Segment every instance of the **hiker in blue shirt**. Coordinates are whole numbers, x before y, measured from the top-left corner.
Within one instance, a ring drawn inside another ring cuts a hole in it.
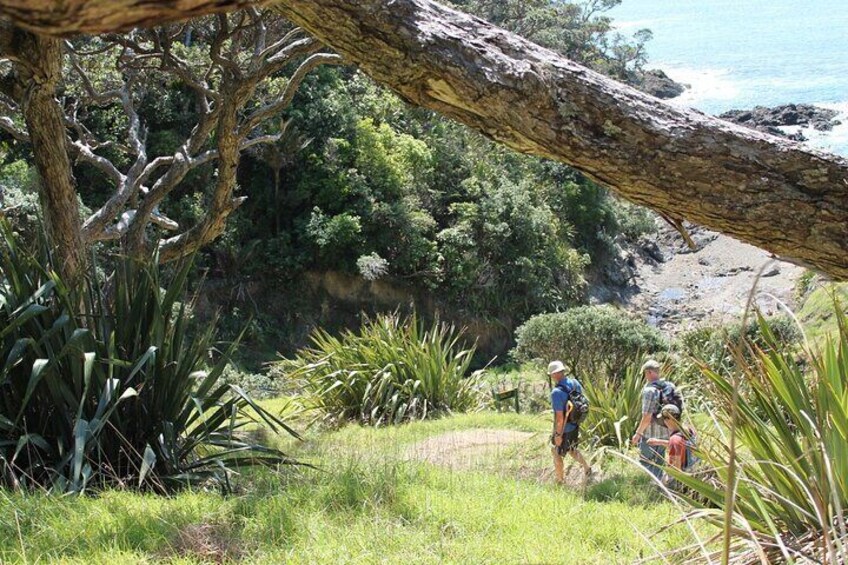
[[[584,469],[584,486],[593,471],[577,448],[579,432],[579,424],[573,422],[574,418],[572,413],[575,409],[574,404],[569,397],[572,391],[576,390],[582,393],[582,387],[576,379],[566,377],[564,364],[560,361],[552,361],[548,367],[548,373],[554,386],[551,395],[551,399],[554,416],[554,430],[551,438],[556,482],[560,484],[564,483],[564,473],[563,458],[566,453],[570,454]]]

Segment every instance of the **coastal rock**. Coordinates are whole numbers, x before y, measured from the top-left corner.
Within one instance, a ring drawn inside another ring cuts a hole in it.
[[[687,86],[676,82],[665,74],[662,70],[657,69],[653,69],[644,72],[641,78],[641,83],[638,87],[643,91],[661,99],[669,99],[674,98],[682,94]]]
[[[646,237],[643,237],[638,240],[637,245],[643,254],[658,263],[662,263],[666,261],[666,258],[662,250],[657,243],[657,242]]]
[[[780,127],[791,126],[809,127],[819,131],[829,131],[842,122],[834,119],[838,113],[834,110],[806,104],[788,104],[770,108],[761,106],[757,106],[750,110],[733,110],[723,113],[719,117],[725,120],[770,134],[799,141],[807,140],[800,132],[787,133],[779,129]]]
[[[749,272],[753,270],[751,266],[747,265],[740,265],[727,268],[716,271],[714,275],[716,277],[727,277],[734,276],[740,273],[745,272]]]

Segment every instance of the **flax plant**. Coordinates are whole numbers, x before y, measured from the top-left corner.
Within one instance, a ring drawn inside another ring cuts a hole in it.
[[[590,379],[581,381],[590,404],[590,412],[583,426],[588,432],[588,436],[596,438],[599,444],[625,449],[629,440],[629,432],[637,426],[641,417],[641,394],[644,383],[638,364],[630,364],[625,370],[621,378],[600,377],[597,381]]]
[[[461,348],[462,332],[451,325],[437,321],[427,328],[415,315],[404,319],[396,313],[367,320],[358,332],[347,330],[337,337],[321,329],[313,332],[311,347],[301,350],[295,359],[282,361],[282,368],[289,378],[302,379],[327,417],[338,422],[352,420],[372,425],[395,424],[409,420],[423,419],[440,414],[467,411],[477,406],[479,373],[468,374],[475,348]]]
[[[777,561],[838,564],[848,562],[848,530],[845,525],[848,506],[848,327],[844,314],[837,304],[836,314],[840,330],[837,338],[828,342],[818,351],[805,350],[800,357],[797,350],[779,347],[765,322],[760,321],[768,347],[761,349],[749,344],[747,354],[739,347],[735,351],[746,387],[743,394],[738,394],[735,421],[737,441],[735,481],[729,472],[731,449],[724,441],[701,454],[704,462],[715,470],[710,479],[668,471],[704,499],[697,502],[690,498],[696,513],[732,530],[733,543],[728,561],[732,563],[756,563]],[[731,427],[734,396],[733,379],[703,365],[702,370],[714,389],[716,421],[724,428]],[[735,492],[728,522],[724,517],[729,480]]]
[[[207,367],[214,324],[192,333],[183,298],[190,265],[180,267],[164,291],[156,262],[142,264],[129,258],[118,258],[108,285],[101,286],[93,269],[80,289],[68,287],[57,274],[45,245],[40,256],[32,256],[21,250],[7,224],[0,224],[0,485],[13,488],[41,488],[61,492],[81,492],[94,487],[116,486],[164,491],[182,485],[215,483],[226,489],[232,473],[245,465],[291,463],[284,453],[254,442],[245,428],[250,420],[259,420],[270,429],[294,432],[282,420],[262,409],[241,388],[219,382],[228,354],[224,354],[219,362]]]

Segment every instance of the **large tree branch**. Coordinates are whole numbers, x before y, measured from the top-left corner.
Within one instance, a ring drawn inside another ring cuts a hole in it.
[[[66,41],[65,46],[71,66],[80,80],[83,88],[88,97],[88,102],[98,105],[106,105],[121,97],[121,91],[118,89],[102,92],[97,92],[91,80],[78,61],[76,50],[70,41]]]
[[[797,144],[735,126],[693,111],[676,109],[589,70],[492,25],[425,0],[278,0],[276,4],[285,16],[325,42],[377,80],[389,86],[410,101],[450,116],[517,150],[566,162],[625,197],[675,218],[686,218],[842,278],[848,278],[848,160],[803,148]],[[53,33],[112,31],[139,24],[197,15],[199,10],[236,9],[244,4],[238,0],[213,2],[177,0],[163,0],[155,4],[134,0],[68,0],[62,3],[40,2],[33,9],[31,0],[0,0],[0,12],[36,29]]]
[[[317,53],[308,57],[303,61],[292,75],[282,93],[276,100],[261,107],[248,116],[240,128],[242,135],[247,135],[263,121],[279,113],[288,107],[302,82],[309,73],[320,65],[329,64],[343,64],[342,58],[336,54],[324,53]]]
[[[129,200],[140,188],[140,178],[148,162],[147,153],[142,137],[140,119],[136,110],[131,89],[134,81],[132,77],[124,81],[119,89],[100,94],[96,92],[91,81],[76,59],[72,46],[68,43],[72,65],[83,84],[86,92],[93,103],[106,103],[118,99],[128,120],[127,136],[130,143],[129,152],[134,154],[136,158],[126,174],[121,173],[112,162],[102,156],[96,155],[86,140],[87,132],[74,116],[68,118],[79,133],[80,139],[71,144],[78,157],[97,167],[109,177],[115,186],[115,192],[100,209],[87,218],[82,227],[83,238],[89,242],[108,238],[110,231],[108,227],[122,211]]]
[[[22,142],[29,143],[30,141],[29,135],[21,128],[8,116],[0,116],[0,129],[1,129],[9,134],[16,140]]]
[[[78,160],[84,161],[97,168],[102,172],[114,183],[119,184],[124,182],[126,178],[111,161],[95,153],[90,146],[81,140],[77,140],[70,143],[70,154]]]
[[[446,114],[519,151],[567,162],[632,201],[649,206],[672,217],[683,217],[843,278],[848,278],[848,161],[720,121],[697,112],[677,109],[596,73],[485,22],[425,0],[394,0],[390,9],[378,9],[386,3],[376,0],[345,2],[335,0],[285,0],[279,4],[283,13],[410,101]]]
[[[244,81],[250,81],[256,84],[268,77],[282,70],[296,58],[309,56],[321,50],[325,46],[311,37],[295,40],[269,55],[262,53],[253,57],[250,66],[250,72],[244,77]]]
[[[181,234],[160,242],[159,247],[160,261],[170,261],[193,252],[220,235],[225,227],[227,218],[246,198],[233,198],[233,192],[236,186],[236,174],[240,158],[242,140],[237,133],[238,113],[253,88],[249,85],[225,84],[223,88],[228,93],[223,97],[224,103],[219,114],[216,129],[217,134],[216,155],[218,162],[217,179],[204,217],[193,227]]]
[[[194,18],[209,14],[234,11],[244,8],[269,4],[268,0],[83,0],[58,1],[51,0],[3,0],[0,10],[0,14],[11,19],[30,31],[60,35],[71,35],[79,33],[97,33],[127,31],[137,27],[145,27]]]
[[[255,59],[258,61],[264,62],[269,56],[275,53],[288,44],[297,36],[304,33],[303,28],[295,27],[289,31],[279,39],[256,55]]]

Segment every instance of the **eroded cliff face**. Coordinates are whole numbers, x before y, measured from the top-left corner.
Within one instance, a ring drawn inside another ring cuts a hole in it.
[[[416,312],[425,320],[437,319],[466,328],[467,345],[477,342],[477,362],[482,365],[497,357],[497,362],[503,362],[512,346],[514,329],[525,320],[484,319],[468,315],[444,303],[435,294],[388,279],[368,281],[359,276],[336,271],[308,271],[296,281],[284,283],[276,280],[251,281],[239,285],[235,292],[231,284],[213,280],[207,280],[196,304],[195,314],[202,319],[211,318],[215,311],[232,312],[236,308],[245,313],[255,311],[266,328],[261,338],[265,344],[247,343],[242,347],[275,351],[287,355],[293,354],[297,349],[309,345],[309,332],[318,327],[332,332],[348,328],[356,329],[366,316],[397,311],[406,314]]]

